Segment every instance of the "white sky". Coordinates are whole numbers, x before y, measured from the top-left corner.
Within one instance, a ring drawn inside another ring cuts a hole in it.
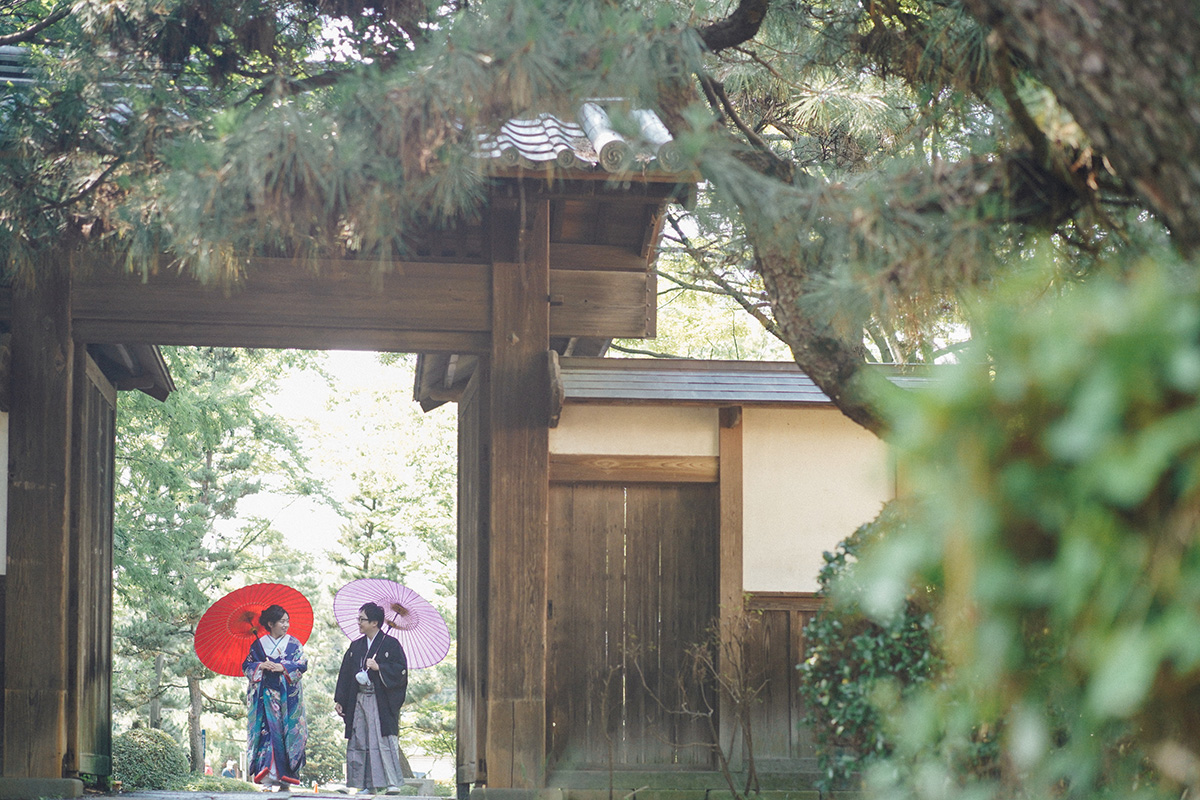
[[[329,404],[334,392],[319,375],[307,371],[285,381],[279,393],[266,399],[273,409],[292,423],[304,438],[312,469],[328,483],[331,492],[336,496],[347,496],[354,488],[355,484],[340,463],[322,458],[322,453],[332,449],[344,453],[352,453],[367,440],[361,426],[347,419],[344,411],[331,410]],[[335,541],[342,519],[325,504],[307,499],[295,500],[266,493],[243,500],[238,510],[270,519],[292,546],[320,556]],[[379,388],[384,381],[392,384],[396,395],[411,403],[412,371],[406,364],[386,365],[378,363],[376,352],[330,351],[324,367],[336,381],[338,393],[346,394],[356,389]]]

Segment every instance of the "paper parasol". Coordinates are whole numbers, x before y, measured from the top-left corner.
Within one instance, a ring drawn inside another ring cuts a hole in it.
[[[197,626],[194,638],[195,652],[203,664],[218,674],[233,676],[243,676],[242,666],[251,645],[257,638],[267,632],[259,624],[259,616],[269,605],[278,604],[288,612],[290,622],[289,633],[302,642],[306,642],[312,630],[314,618],[311,604],[298,590],[282,584],[261,583],[246,586],[229,593],[212,604],[204,614]]]
[[[436,608],[412,589],[391,580],[366,578],[353,581],[340,588],[334,598],[333,604],[335,620],[343,633],[353,640],[360,636],[357,620],[361,606],[371,601],[383,607],[385,616],[383,631],[397,638],[403,646],[409,668],[422,668],[435,665],[446,656],[450,645],[450,634],[446,623]]]

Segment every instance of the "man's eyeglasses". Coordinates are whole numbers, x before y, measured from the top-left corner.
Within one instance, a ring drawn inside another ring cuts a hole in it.
[[[369,619],[364,617],[359,617],[357,621],[360,622],[369,622]]]

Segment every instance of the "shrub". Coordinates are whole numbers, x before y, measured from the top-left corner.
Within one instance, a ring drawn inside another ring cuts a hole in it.
[[[806,721],[814,732],[822,775],[817,787],[825,791],[846,782],[853,773],[890,754],[892,746],[877,704],[902,697],[937,674],[942,662],[936,643],[936,630],[927,595],[913,593],[902,609],[885,624],[870,619],[862,610],[857,593],[846,580],[859,553],[877,539],[902,531],[908,520],[902,505],[895,501],[886,506],[877,519],[859,528],[831,553],[825,553],[825,564],[819,576],[820,594],[832,598],[804,629],[807,659],[801,666],[800,692],[807,708]]]
[[[115,737],[113,743],[114,780],[121,781],[124,788],[165,789],[173,787],[186,778],[190,768],[186,754],[176,741],[163,730],[140,728],[128,731]]]
[[[259,791],[260,787],[240,779],[223,777],[218,775],[204,775],[191,774],[184,776],[177,788],[182,791],[193,792],[222,793],[246,793]]]

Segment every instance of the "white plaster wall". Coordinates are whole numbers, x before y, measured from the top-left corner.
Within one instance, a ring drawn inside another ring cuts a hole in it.
[[[743,591],[786,592],[816,592],[818,572],[823,564],[823,554],[865,522],[875,517],[882,503],[893,496],[894,484],[887,448],[879,439],[844,417],[839,411],[824,406],[798,409],[746,408],[743,413],[744,484]]]
[[[9,416],[7,412],[0,412],[0,465],[3,465],[3,470],[0,474],[4,477],[0,482],[0,575],[6,575],[7,557],[7,524],[8,460],[8,422]]]
[[[549,430],[549,449],[551,453],[570,454],[701,456],[718,456],[718,413],[717,408],[677,406],[607,406],[581,405],[564,405],[558,426]]]

